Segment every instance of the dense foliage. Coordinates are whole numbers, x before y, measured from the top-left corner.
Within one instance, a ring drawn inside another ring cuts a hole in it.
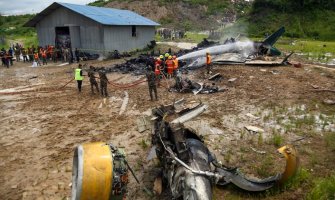
[[[282,26],[286,26],[286,32],[284,36],[296,38],[307,38],[321,40],[335,40],[335,1],[323,0],[299,0],[295,1],[287,0],[254,0],[252,4],[243,0],[235,0],[233,4],[231,0],[155,0],[162,6],[168,6],[172,3],[181,3],[188,4],[190,7],[195,6],[203,6],[207,7],[206,11],[206,15],[210,16],[219,14],[220,15],[236,15],[239,20],[233,29],[244,30],[240,33],[247,33],[252,37],[262,37],[276,30]],[[36,30],[32,28],[23,27],[24,24],[35,15],[28,15],[8,16],[0,16],[0,46],[7,45],[12,40],[20,40],[29,45],[37,42],[36,35]],[[182,26],[186,31],[198,30],[199,26],[189,19],[185,19],[181,22],[177,21],[173,18],[167,16],[160,19],[159,22],[164,26],[169,24],[175,27]],[[114,1],[135,1],[133,0],[98,0],[88,4],[94,6],[104,6],[108,3]]]
[[[35,28],[25,27],[23,27],[24,24],[31,19],[35,15],[27,14],[26,15],[8,16],[1,16],[0,14],[0,46],[8,46],[10,42],[8,41],[11,40],[19,40],[26,44],[27,45],[35,44],[36,46],[37,41],[36,36],[36,32]]]
[[[253,36],[259,37],[271,32],[281,26],[285,26],[287,31],[286,31],[285,35],[289,37],[302,38],[309,38],[323,40],[335,40],[335,1],[319,0],[300,0],[296,1],[284,0],[255,0],[252,7],[249,17],[247,19],[249,29],[249,33]]]
[[[28,14],[24,15],[10,16],[0,16],[0,33],[6,35],[32,35],[36,33],[35,28],[23,27],[24,23],[25,23],[31,19],[34,15]]]

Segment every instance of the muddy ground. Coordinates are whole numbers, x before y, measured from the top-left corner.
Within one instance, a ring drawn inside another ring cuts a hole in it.
[[[300,154],[302,169],[313,178],[326,177],[334,171],[335,163],[335,155],[333,147],[329,147],[328,135],[335,132],[335,118],[334,105],[323,104],[324,100],[335,100],[335,92],[315,91],[315,89],[335,89],[335,70],[306,66],[302,69],[289,66],[274,67],[213,66],[213,73],[221,73],[224,78],[215,84],[221,87],[227,87],[229,91],[213,94],[185,94],[169,93],[165,87],[158,88],[159,101],[150,102],[146,82],[125,90],[109,86],[109,98],[105,99],[91,94],[87,77],[84,81],[82,93],[78,93],[74,82],[60,88],[71,79],[75,64],[62,66],[51,64],[42,67],[32,68],[27,64],[15,62],[13,67],[0,69],[0,186],[0,199],[68,199],[71,195],[71,175],[73,150],[79,144],[98,141],[110,142],[118,146],[125,147],[129,162],[142,182],[148,187],[152,187],[153,180],[158,171],[156,161],[145,161],[150,148],[150,129],[143,133],[137,131],[136,119],[150,114],[150,109],[161,104],[171,103],[175,99],[185,98],[187,102],[201,101],[210,107],[206,112],[186,125],[198,131],[203,137],[210,148],[225,165],[240,167],[248,176],[263,177],[283,171],[285,160],[276,153],[276,149],[281,145],[294,141]],[[313,186],[312,179],[303,178],[296,183],[281,190],[258,194],[250,194],[231,187],[215,189],[215,199],[303,199]],[[131,176],[129,191],[129,199],[150,199],[135,182]],[[142,78],[126,74],[112,73],[107,76],[118,83],[129,83]],[[197,81],[208,83],[203,68],[185,75]],[[248,132],[244,127],[250,125],[257,126],[265,131],[261,133]],[[120,108],[127,92],[129,96],[129,102],[124,113],[120,113]],[[96,66],[110,66],[114,61],[91,61]],[[171,199],[165,195],[153,199]],[[237,78],[235,82],[228,82],[232,78]]]

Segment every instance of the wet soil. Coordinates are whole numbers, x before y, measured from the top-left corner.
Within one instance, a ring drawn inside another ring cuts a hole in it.
[[[74,148],[80,144],[98,141],[109,142],[121,147],[125,147],[128,160],[139,178],[148,188],[152,187],[155,175],[159,173],[157,161],[145,161],[150,148],[150,129],[140,134],[137,129],[136,120],[142,116],[147,116],[152,108],[161,104],[168,104],[177,99],[185,98],[187,102],[201,101],[209,106],[208,110],[200,116],[185,124],[203,135],[206,143],[223,163],[230,166],[238,166],[247,174],[254,177],[270,175],[282,171],[285,161],[276,152],[276,146],[270,142],[275,130],[282,135],[283,144],[307,136],[292,130],[281,131],[277,126],[285,126],[276,120],[279,114],[284,115],[286,111],[274,112],[280,108],[290,108],[305,105],[307,113],[318,115],[325,113],[329,118],[328,122],[334,124],[334,107],[322,104],[325,99],[335,100],[335,93],[314,91],[314,87],[335,89],[335,73],[330,70],[307,66],[303,68],[295,68],[290,66],[278,67],[213,66],[212,73],[221,73],[225,79],[214,83],[221,87],[227,87],[228,91],[212,94],[187,94],[169,93],[165,87],[158,88],[159,101],[150,101],[147,84],[143,83],[125,90],[108,86],[109,97],[104,99],[97,94],[92,96],[87,78],[83,83],[83,91],[79,94],[74,81],[63,87],[72,77],[76,64],[61,66],[51,64],[42,67],[32,68],[27,64],[14,62],[14,66],[8,69],[0,67],[0,185],[0,199],[68,199],[71,194],[71,180],[72,160]],[[301,157],[301,164],[314,175],[320,177],[327,176],[334,168],[334,152],[327,149],[323,137],[324,133],[333,129],[313,130],[314,134],[299,142],[298,150],[306,152]],[[265,198],[272,199],[302,199],[309,188],[308,184]],[[233,192],[228,188],[222,188],[216,192],[216,199],[241,196],[242,199],[256,199],[260,196],[254,196],[247,193]],[[150,199],[135,182],[131,176],[129,191],[129,199]],[[130,83],[143,78],[125,74],[113,73],[108,75],[109,80],[114,80],[118,83]],[[203,68],[184,76],[203,83],[211,84]],[[261,142],[259,133],[252,133],[245,130],[246,125],[252,125],[264,129]],[[106,66],[119,61],[92,61],[88,63],[97,66]],[[126,91],[130,97],[124,113],[120,114],[120,110]],[[318,162],[311,164],[310,157],[315,154],[319,155]],[[263,160],[268,157],[272,159],[264,165]],[[163,195],[154,199],[171,199]],[[261,155],[254,149],[267,152]],[[232,78],[238,78],[233,82],[228,82]],[[270,119],[264,119],[271,112]],[[260,167],[264,167],[264,171],[259,171]],[[169,86],[174,83],[170,79]]]

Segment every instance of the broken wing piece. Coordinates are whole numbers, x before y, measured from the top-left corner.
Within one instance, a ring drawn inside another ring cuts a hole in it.
[[[237,169],[230,170],[218,169],[217,168],[218,173],[224,176],[224,180],[219,180],[218,185],[225,185],[229,183],[232,183],[238,187],[244,190],[256,192],[257,191],[263,191],[268,189],[274,186],[279,178],[280,178],[280,175],[276,175],[265,179],[259,180],[255,180],[248,178]]]
[[[219,180],[217,184],[220,185],[225,185],[229,183],[232,183],[238,187],[245,190],[250,191],[263,191],[269,189],[278,184],[282,184],[290,178],[295,175],[298,167],[298,159],[297,152],[293,145],[287,145],[278,149],[279,152],[285,156],[286,160],[286,167],[284,172],[280,174],[263,179],[259,180],[255,180],[248,178],[237,169],[228,169],[230,170],[219,168],[216,169],[220,175],[224,176],[224,180]]]

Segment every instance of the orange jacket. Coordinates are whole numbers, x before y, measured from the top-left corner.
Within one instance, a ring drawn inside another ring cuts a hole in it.
[[[42,53],[41,54],[43,58],[46,58],[47,57],[46,52],[47,51],[42,51]]]
[[[206,55],[206,63],[207,65],[211,64],[211,57],[208,53],[208,55]]]
[[[161,60],[157,60],[156,58],[155,62],[155,66],[160,65],[161,65],[162,61]]]
[[[174,64],[174,70],[177,70],[179,66],[178,61],[178,59],[176,58],[173,60]]]
[[[160,75],[161,71],[160,73],[160,65],[156,65],[155,68],[155,73],[154,71],[155,75]]]
[[[34,59],[38,59],[39,57],[38,53],[34,53]]]
[[[174,65],[174,61],[172,59],[168,59],[168,61],[167,59],[165,63],[167,66],[167,70],[168,74],[172,74],[173,73]]]

